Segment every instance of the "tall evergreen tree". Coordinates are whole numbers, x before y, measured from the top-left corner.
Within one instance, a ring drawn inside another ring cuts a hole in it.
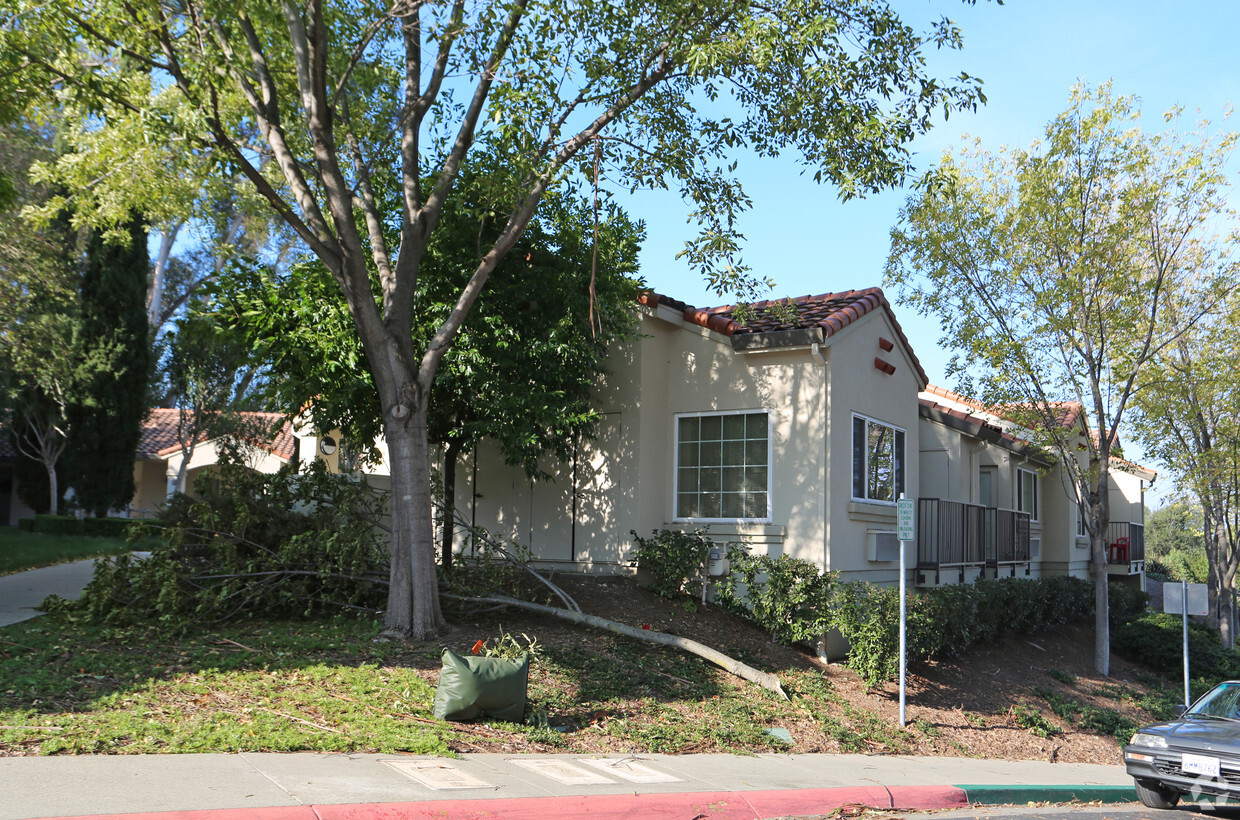
[[[136,216],[124,227],[126,242],[95,232],[90,236],[80,287],[81,318],[74,346],[79,360],[74,387],[74,401],[68,411],[70,479],[78,504],[98,516],[129,504],[134,494],[134,459],[147,406],[147,391],[151,354],[145,303],[149,263],[146,225]]]

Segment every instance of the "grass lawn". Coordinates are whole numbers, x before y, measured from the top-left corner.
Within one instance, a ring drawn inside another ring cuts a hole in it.
[[[392,655],[409,649],[372,641],[377,625],[355,619],[237,624],[175,637],[155,628],[125,629],[71,625],[50,616],[0,629],[0,755],[11,754],[279,751],[307,750],[448,753],[444,738],[453,735],[450,725],[429,718],[435,690],[412,667],[387,665]]]
[[[442,722],[431,717],[441,652],[436,644],[408,645],[374,642],[380,624],[357,618],[231,623],[195,628],[179,636],[153,627],[126,628],[73,624],[51,616],[0,628],[0,756],[35,754],[112,754],[277,751],[370,752],[450,755],[460,752],[541,752],[778,751],[782,744],[763,730],[788,714],[789,705],[757,687],[717,671],[696,657],[609,634],[582,634],[579,647],[546,647],[530,671],[528,724]],[[833,699],[818,674],[795,674],[788,682],[801,689],[796,713],[828,712]]]
[[[122,554],[129,551],[124,538],[57,535],[25,532],[15,527],[0,527],[0,575],[76,560]]]

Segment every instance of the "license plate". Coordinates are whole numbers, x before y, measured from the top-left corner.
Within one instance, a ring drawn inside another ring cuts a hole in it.
[[[1218,758],[1214,757],[1196,755],[1184,753],[1182,757],[1182,771],[1187,774],[1196,774],[1216,778],[1220,778],[1220,762]]]

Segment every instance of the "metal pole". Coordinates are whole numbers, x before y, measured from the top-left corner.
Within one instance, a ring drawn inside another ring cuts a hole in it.
[[[899,575],[899,722],[901,727],[906,726],[906,551],[907,541],[899,540]],[[905,495],[901,494],[901,500]]]
[[[1182,579],[1182,594],[1183,650],[1183,676],[1185,705],[1191,705],[1189,666],[1188,616],[1188,600],[1187,581]]]

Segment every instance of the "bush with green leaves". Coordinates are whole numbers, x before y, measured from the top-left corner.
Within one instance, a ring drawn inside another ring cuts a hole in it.
[[[731,573],[719,580],[716,587],[717,602],[725,609],[748,618],[767,631],[779,642],[787,644],[816,641],[826,634],[830,626],[832,600],[839,573],[822,572],[811,562],[782,555],[776,558],[752,554],[745,544],[731,544],[727,554]]]
[[[257,616],[298,616],[342,609],[374,614],[385,602],[388,550],[375,528],[382,512],[383,500],[360,481],[328,472],[317,460],[303,474],[286,467],[273,475],[259,474],[238,464],[225,464],[197,484],[198,497],[175,496],[151,526],[161,535],[144,561],[126,556],[98,563],[95,574],[78,603],[52,602],[50,607],[67,611],[71,616],[110,623],[156,622],[175,630],[196,623]],[[141,539],[149,534],[138,527],[130,538]]]
[[[650,573],[652,580],[649,588],[661,597],[676,597],[684,593],[686,585],[690,580],[703,577],[711,545],[706,530],[697,529],[689,531],[661,529],[653,531],[651,538],[642,538],[634,531],[630,531],[636,545],[634,551],[639,567]]]
[[[1143,616],[1148,611],[1149,597],[1148,593],[1133,585],[1113,582],[1108,586],[1108,614],[1111,627],[1115,629],[1131,622]]]
[[[1092,584],[1082,579],[1057,577],[1033,580],[980,580],[972,585],[951,585],[910,592],[906,603],[908,628],[907,639],[909,660],[914,662],[936,657],[957,657],[974,645],[994,639],[1007,632],[1029,634],[1085,617],[1093,610]],[[873,687],[898,673],[899,588],[861,582],[839,583],[832,605],[830,622],[849,643],[848,665]]]
[[[1177,679],[1182,672],[1183,656],[1183,621],[1180,615],[1150,612],[1113,631],[1111,645],[1115,653],[1129,660],[1143,665],[1171,679]],[[1240,657],[1222,647],[1218,633],[1199,620],[1190,618],[1188,633],[1191,676],[1214,681],[1240,677]]]

